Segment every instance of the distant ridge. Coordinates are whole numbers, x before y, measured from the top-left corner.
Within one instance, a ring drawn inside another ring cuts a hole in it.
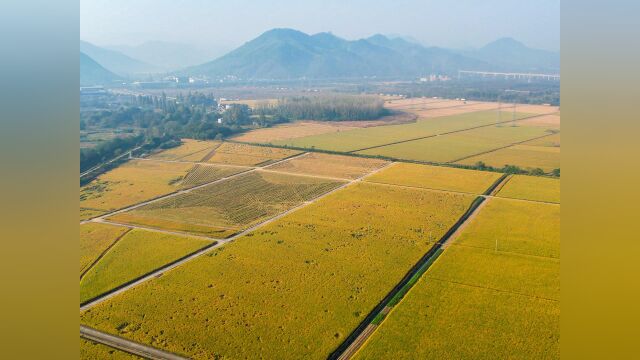
[[[118,76],[106,69],[84,53],[80,52],[80,85],[103,85],[111,83],[118,80]]]
[[[122,76],[127,76],[150,73],[158,71],[158,68],[154,66],[133,58],[132,58],[117,51],[104,48],[94,45],[85,41],[80,41],[80,51],[84,53],[93,59],[107,69],[112,72]]]
[[[233,77],[247,80],[270,79],[317,79],[340,78],[413,78],[430,74],[442,74],[455,75],[458,70],[466,69],[481,70],[558,72],[559,67],[559,54],[542,50],[531,49],[521,43],[509,38],[500,39],[477,50],[468,51],[454,50],[436,47],[427,47],[399,36],[391,37],[379,34],[364,39],[354,40],[346,40],[327,32],[310,35],[293,29],[277,28],[268,31],[221,57],[203,64],[189,67],[178,73],[185,75],[202,75],[214,78]]]

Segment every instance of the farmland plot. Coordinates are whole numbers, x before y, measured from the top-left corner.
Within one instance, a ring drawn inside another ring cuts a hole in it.
[[[560,148],[548,146],[532,146],[523,144],[512,146],[476,156],[470,157],[457,162],[458,164],[471,165],[482,162],[489,166],[501,168],[507,165],[513,165],[525,169],[531,169],[540,168],[546,172],[550,172],[554,169],[560,168]],[[541,141],[546,138],[541,138],[534,141]]]
[[[452,116],[438,117],[430,119],[419,119],[416,123],[384,126],[351,130],[287,140],[275,141],[274,144],[306,148],[312,148],[348,152],[375,146],[379,146],[396,142],[440,134],[452,131],[467,129],[478,126],[493,124],[499,121],[501,115],[496,111],[478,111]],[[501,116],[505,119],[510,118],[511,114],[506,112]],[[516,118],[521,118],[529,115],[522,113],[518,113]],[[374,154],[379,149],[372,149]]]
[[[262,143],[271,143],[280,140],[284,140],[322,134],[349,130],[357,128],[356,126],[349,126],[345,125],[340,122],[322,122],[301,121],[292,123],[278,125],[273,127],[256,129],[239,135],[232,139],[243,142]]]
[[[268,167],[269,170],[274,170],[283,172],[332,177],[347,179],[356,179],[389,163],[383,160],[362,158],[349,156],[331,155],[319,153],[310,153],[306,156],[296,158]]]
[[[285,158],[299,154],[302,152],[292,150],[259,146],[255,146],[237,143],[229,143],[225,142],[212,153],[203,159],[203,161],[214,163],[238,165],[251,166],[265,165]]]
[[[396,163],[390,167],[367,178],[366,181],[371,182],[398,185],[420,187],[424,188],[481,194],[495,182],[502,175],[497,173],[444,167],[403,163]]]
[[[473,196],[359,183],[325,198],[179,268],[81,313],[81,322],[102,330],[198,359],[218,357],[243,358],[261,357],[271,359],[294,358],[324,358],[339,345],[377,303],[427,250],[465,211],[473,200]]]
[[[341,186],[344,182],[339,181],[259,171],[255,171],[218,183],[203,187],[193,191],[152,203],[125,213],[121,213],[109,218],[117,221],[196,233],[219,237],[227,237],[245,228],[296,206]]]
[[[188,188],[214,181],[242,172],[249,170],[250,168],[242,167],[217,166],[213,165],[195,164],[189,171],[181,182],[180,184],[182,188]]]
[[[560,203],[560,179],[537,177],[520,175],[516,175],[510,179],[504,187],[498,192],[497,196],[509,198]]]
[[[80,274],[89,266],[115,241],[127,231],[127,229],[120,227],[103,224],[93,223],[80,225]]]
[[[212,242],[195,238],[190,238],[135,229],[128,233],[113,246],[86,274],[80,282],[80,301],[83,302],[110,290],[133,279],[205,246]]]
[[[355,358],[364,359],[463,358],[482,359],[513,358],[555,359],[559,358],[560,284],[559,235],[559,206],[546,204],[534,204],[509,200],[491,199],[454,242],[450,245],[402,301],[391,312]],[[492,245],[497,239],[498,251]]]
[[[168,193],[179,190],[181,180],[188,172],[192,165],[179,163],[168,163],[140,160],[133,160],[103,174],[80,189],[80,207],[107,212],[138,203]]]
[[[380,155],[393,158],[443,163],[455,161],[462,158],[478,154],[512,144],[548,134],[544,128],[514,126],[508,125],[498,125],[479,128],[451,134],[433,137],[376,148],[357,152],[366,155]]]
[[[198,161],[202,158],[212,149],[220,145],[220,141],[205,141],[190,139],[182,139],[182,145],[174,148],[168,149],[152,155],[149,158],[163,160],[187,160],[184,158],[195,159],[189,161]]]
[[[464,245],[496,250],[496,244],[499,251],[516,252],[521,254],[559,258],[560,254],[560,206],[552,204],[525,202],[494,198],[487,203],[478,216],[459,237],[455,243]]]

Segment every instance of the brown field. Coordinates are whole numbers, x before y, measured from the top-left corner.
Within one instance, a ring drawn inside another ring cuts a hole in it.
[[[523,120],[518,122],[520,125],[527,126],[540,126],[549,128],[560,129],[560,116],[554,114],[552,115],[546,115]]]
[[[406,110],[413,112],[421,118],[432,118],[436,117],[462,114],[471,112],[487,110],[498,109],[498,103],[473,103],[467,105],[444,108],[430,108],[428,107],[424,110]],[[503,106],[501,111],[509,111],[509,109],[512,109],[512,106]]]
[[[517,112],[523,112],[535,114],[550,114],[555,113],[559,111],[559,107],[557,106],[540,105],[522,104],[517,104]]]
[[[387,164],[386,160],[359,158],[347,156],[333,155],[318,153],[309,153],[309,154],[268,167],[269,170],[275,170],[288,173],[305,174],[321,176],[334,177],[346,179],[356,179],[366,174]]]
[[[475,104],[479,102],[456,100],[442,99],[416,98],[411,99],[407,99],[391,101],[386,103],[384,107],[395,109],[403,110],[432,108],[432,109],[463,105],[468,104]]]

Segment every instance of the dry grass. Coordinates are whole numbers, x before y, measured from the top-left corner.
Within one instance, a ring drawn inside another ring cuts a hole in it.
[[[527,176],[521,175],[517,175],[510,179],[508,183],[498,192],[497,196],[509,198],[549,202],[560,203],[560,179]]]
[[[487,189],[499,178],[501,174],[489,172],[433,166],[403,163],[397,163],[382,171],[367,178],[366,181],[379,183],[420,187],[430,189],[446,190],[481,194]]]
[[[471,203],[473,196],[432,192],[418,189],[390,188],[372,184],[360,183],[338,192],[231,243],[170,272],[103,303],[81,314],[81,321],[102,330],[196,358],[253,358],[257,356],[270,359],[299,358],[326,358],[403,275],[456,220]]]
[[[303,174],[332,177],[347,179],[355,179],[367,174],[389,163],[383,160],[360,158],[348,156],[332,155],[317,153],[309,153],[307,155],[293,159],[268,167],[269,170],[273,170],[298,174]]]

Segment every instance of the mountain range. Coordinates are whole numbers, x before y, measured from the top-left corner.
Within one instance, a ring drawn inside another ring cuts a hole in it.
[[[119,76],[106,69],[90,57],[84,53],[80,51],[80,85],[86,86],[91,85],[102,85],[111,83],[119,79]]]
[[[132,78],[140,78],[143,74],[166,72],[170,69],[184,68],[173,72],[177,75],[204,76],[211,78],[233,77],[248,80],[279,79],[313,79],[378,78],[382,79],[411,78],[433,74],[456,75],[458,70],[512,71],[549,73],[559,73],[560,53],[530,48],[512,38],[501,38],[479,49],[459,50],[424,46],[413,39],[397,35],[387,36],[378,34],[360,40],[346,40],[327,32],[310,35],[291,29],[272,29],[219,58],[193,66],[188,65],[204,61],[207,56],[188,46],[162,42],[149,42],[136,47],[126,46],[103,48],[81,41],[81,50],[105,68],[119,75]]]

